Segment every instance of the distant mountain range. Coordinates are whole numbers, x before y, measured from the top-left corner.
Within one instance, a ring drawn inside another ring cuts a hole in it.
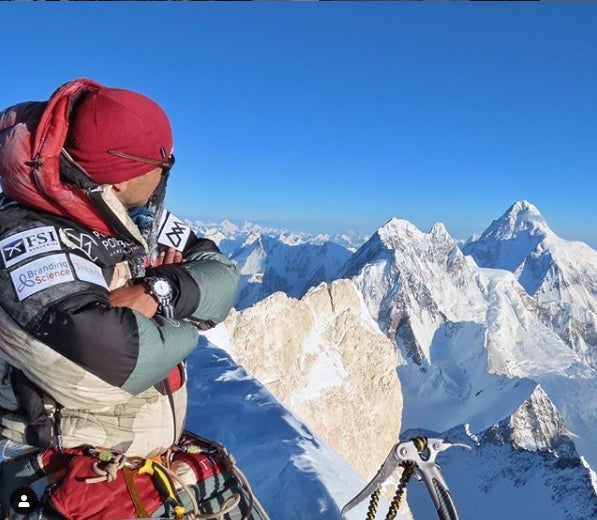
[[[256,229],[246,225],[241,229],[228,223],[217,228],[193,227],[199,232],[214,237],[238,265],[243,278],[235,313],[208,336],[212,343],[225,349],[270,390],[272,394],[368,479],[390,446],[388,439],[373,432],[398,426],[401,430],[424,431],[464,441],[474,450],[449,450],[440,462],[463,518],[512,519],[543,518],[573,520],[597,518],[597,480],[592,468],[597,467],[597,252],[585,244],[561,239],[550,230],[537,208],[525,201],[518,201],[478,237],[458,244],[439,223],[426,234],[407,221],[392,218],[360,244]],[[400,395],[390,411],[375,408],[372,401],[382,399],[380,374],[387,368],[397,371]],[[409,487],[408,504],[416,519],[432,518],[428,496]],[[362,430],[363,447],[357,448],[336,432]],[[371,356],[388,339],[395,350],[393,360]],[[364,465],[361,450],[371,448],[375,459]],[[352,304],[334,304],[338,289]],[[314,380],[327,389],[325,394],[314,393]],[[356,332],[365,327],[368,337]]]
[[[316,234],[292,231],[285,229],[266,227],[248,222],[237,224],[227,220],[217,223],[208,223],[195,219],[185,218],[185,222],[199,234],[215,241],[223,252],[229,254],[246,243],[252,242],[259,236],[267,236],[275,238],[288,245],[311,244],[323,244],[327,242],[332,242],[353,251],[360,247],[370,236],[350,231],[340,234]]]
[[[236,309],[244,309],[277,291],[281,291],[293,297],[300,297],[310,288],[320,283],[334,280],[340,270],[356,248],[364,242],[367,237],[354,234],[334,235],[314,235],[262,227],[245,222],[241,228],[227,220],[218,225],[187,220],[186,222],[200,235],[210,238],[218,244],[221,250],[236,262],[242,276],[236,303]]]

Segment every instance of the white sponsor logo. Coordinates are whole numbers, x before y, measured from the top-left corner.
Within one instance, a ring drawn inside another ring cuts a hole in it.
[[[0,251],[6,268],[28,258],[50,251],[61,249],[57,236],[56,229],[52,226],[43,226],[15,234],[1,241],[0,242]]]
[[[102,234],[94,230],[93,233],[100,242],[105,249],[110,249],[118,251],[123,251],[127,248],[127,244],[124,240],[114,237],[110,237]]]
[[[93,251],[98,245],[96,240],[88,234],[71,228],[65,228],[59,230],[60,237],[63,243],[69,247],[83,252],[90,260],[95,261],[97,258]]]
[[[15,290],[19,301],[46,288],[65,282],[74,281],[74,277],[69,263],[65,254],[55,254],[31,261],[23,266],[16,269],[10,273]]]
[[[183,251],[189,237],[191,233],[191,229],[180,220],[169,212],[167,212],[165,216],[163,224],[161,225],[160,232],[158,236],[158,243],[169,247],[173,247],[179,251]]]
[[[89,261],[76,255],[69,255],[72,264],[75,272],[76,277],[80,280],[99,285],[107,289],[108,287],[100,267]]]

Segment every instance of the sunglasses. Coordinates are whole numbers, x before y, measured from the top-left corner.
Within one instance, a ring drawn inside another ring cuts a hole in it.
[[[167,175],[173,166],[175,162],[175,158],[173,154],[168,155],[166,152],[164,147],[161,147],[160,152],[161,150],[162,160],[157,160],[149,158],[132,155],[127,153],[114,150],[108,150],[109,154],[122,158],[152,165],[162,168],[162,175]]]

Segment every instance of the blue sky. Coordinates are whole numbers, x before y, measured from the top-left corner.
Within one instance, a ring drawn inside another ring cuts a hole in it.
[[[169,206],[178,216],[212,220],[250,221],[308,231],[357,231],[370,234],[392,217],[408,219],[425,232],[436,222],[443,222],[455,239],[481,232],[518,199],[535,203],[553,230],[565,239],[583,240],[597,248],[597,212],[594,201],[597,182],[597,6],[594,2],[313,2],[11,2],[0,5],[3,72],[0,84],[0,107],[26,100],[47,98],[58,85],[77,77],[89,77],[107,85],[139,90],[159,102],[170,115],[175,135],[176,166],[170,183]]]

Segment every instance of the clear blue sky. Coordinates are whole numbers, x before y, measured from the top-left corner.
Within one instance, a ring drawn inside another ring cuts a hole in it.
[[[58,85],[77,77],[88,77],[108,85],[138,90],[157,100],[169,113],[174,128],[177,163],[170,183],[169,206],[181,218],[245,220],[309,231],[356,231],[371,233],[392,217],[406,218],[426,232],[434,222],[443,222],[452,236],[460,239],[483,230],[517,200],[525,199],[536,205],[554,231],[564,238],[586,241],[597,248],[597,2],[122,2],[11,2],[0,5],[2,60],[0,107],[31,99],[46,99]]]

